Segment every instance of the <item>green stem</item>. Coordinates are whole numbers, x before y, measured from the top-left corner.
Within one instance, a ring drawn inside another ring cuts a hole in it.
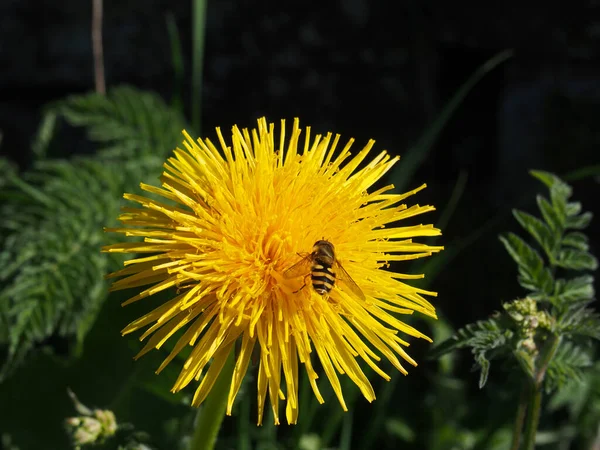
[[[201,133],[200,123],[201,119],[201,100],[202,76],[204,48],[206,10],[206,0],[193,0],[192,11],[193,16],[192,43],[192,93],[191,116],[192,126],[196,133]]]
[[[540,416],[542,393],[541,387],[532,387],[532,397],[530,401],[529,412],[527,419],[524,443],[525,441],[525,450],[534,450],[537,431]]]
[[[548,367],[555,354],[560,342],[559,336],[552,334],[548,339],[541,352],[538,361],[539,361],[534,382],[538,389],[541,389]]]
[[[189,445],[189,450],[212,450],[215,445],[221,424],[224,419],[232,376],[235,365],[234,351],[231,351],[217,379],[204,403],[199,409],[196,418],[195,425],[195,429]]]
[[[520,397],[514,424],[513,435],[510,450],[518,450],[521,438],[527,407],[527,402],[528,394],[530,391],[530,383],[525,383],[521,391]]]
[[[537,368],[531,383],[529,405],[526,422],[525,439],[524,437],[525,450],[534,450],[536,437],[541,410],[542,390],[544,380],[548,367],[556,352],[560,343],[560,337],[552,333],[541,350],[536,364]]]

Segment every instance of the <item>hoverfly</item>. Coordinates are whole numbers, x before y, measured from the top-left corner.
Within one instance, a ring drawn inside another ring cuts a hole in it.
[[[336,279],[342,281],[347,288],[355,295],[362,300],[365,300],[365,295],[359,287],[353,280],[336,258],[333,244],[326,240],[320,240],[314,243],[311,253],[298,254],[303,257],[301,260],[290,267],[283,274],[284,278],[294,278],[310,274],[313,288],[318,294],[323,295],[329,294],[335,284]],[[306,283],[297,292],[301,290],[306,286]]]

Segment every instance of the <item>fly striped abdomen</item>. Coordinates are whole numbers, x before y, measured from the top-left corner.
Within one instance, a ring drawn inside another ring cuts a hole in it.
[[[304,283],[302,287],[293,293],[297,293],[307,286],[306,279],[310,269],[310,274],[313,288],[319,295],[324,296],[332,291],[337,279],[343,284],[347,294],[350,293],[360,300],[365,300],[365,295],[356,283],[355,283],[336,258],[333,243],[323,239],[315,242],[311,253],[297,254],[303,258],[284,271],[283,275],[285,279],[303,277]]]
[[[311,277],[313,287],[316,292],[321,295],[325,295],[331,291],[335,283],[335,275],[331,269],[331,266],[323,263],[319,264],[317,263],[312,266]]]

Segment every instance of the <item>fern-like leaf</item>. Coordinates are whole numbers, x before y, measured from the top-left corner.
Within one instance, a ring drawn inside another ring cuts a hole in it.
[[[503,320],[497,317],[469,324],[459,330],[453,337],[442,343],[433,350],[432,358],[438,357],[458,348],[470,347],[474,356],[475,363],[474,370],[480,370],[479,387],[481,388],[486,384],[489,373],[490,365],[490,361],[496,356],[509,348],[509,344],[513,336],[513,332],[506,327]]]
[[[557,327],[564,336],[573,337],[589,337],[600,340],[600,315],[592,309],[587,307],[590,302],[577,305],[572,305],[567,314],[563,314],[558,320]]]
[[[104,97],[92,94],[71,98],[55,108],[72,123],[87,126],[91,139],[110,144],[111,148],[92,158],[80,158],[69,161],[41,161],[20,179],[14,175],[3,189],[0,207],[0,227],[3,231],[0,254],[0,343],[7,357],[0,371],[0,379],[17,367],[34,347],[51,336],[67,337],[81,344],[107,294],[104,275],[116,268],[115,255],[99,253],[99,249],[110,239],[102,230],[118,217],[123,192],[136,190],[139,182],[159,175],[161,165],[166,155],[181,142],[181,131],[184,127],[177,113],[173,112],[156,96],[129,88],[117,88]],[[44,129],[37,153],[44,155],[43,145],[51,140],[49,129]]]
[[[99,156],[113,158],[135,158],[149,155],[163,157],[172,151],[181,141],[181,132],[186,123],[179,112],[166,106],[162,99],[153,93],[142,91],[130,86],[120,86],[110,90],[106,96],[95,93],[72,96],[51,106],[48,114],[57,114],[73,126],[84,127],[90,140],[100,144]]]
[[[562,341],[550,363],[547,370],[545,380],[545,389],[548,393],[562,388],[569,382],[575,380],[581,380],[584,369],[592,366],[592,360],[588,350],[575,344],[571,341]]]

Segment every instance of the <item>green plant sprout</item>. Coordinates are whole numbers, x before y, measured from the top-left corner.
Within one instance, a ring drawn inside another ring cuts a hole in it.
[[[502,304],[502,311],[495,313],[488,319],[467,325],[438,347],[434,353],[439,356],[458,348],[471,347],[476,367],[480,370],[479,387],[483,389],[488,378],[491,359],[508,359],[516,362],[523,376],[522,391],[516,414],[511,450],[534,449],[542,402],[542,392],[550,393],[561,390],[572,380],[582,380],[585,370],[592,366],[591,339],[600,339],[600,317],[589,306],[594,299],[593,276],[585,272],[597,269],[598,261],[589,251],[588,238],[582,231],[590,224],[592,213],[583,212],[580,202],[569,202],[573,189],[565,182],[553,174],[540,171],[531,171],[532,175],[546,185],[549,190],[549,198],[538,195],[536,200],[541,213],[541,219],[525,212],[514,209],[513,215],[535,242],[535,248],[513,232],[499,237],[518,267],[518,280],[525,293],[523,298]]]

